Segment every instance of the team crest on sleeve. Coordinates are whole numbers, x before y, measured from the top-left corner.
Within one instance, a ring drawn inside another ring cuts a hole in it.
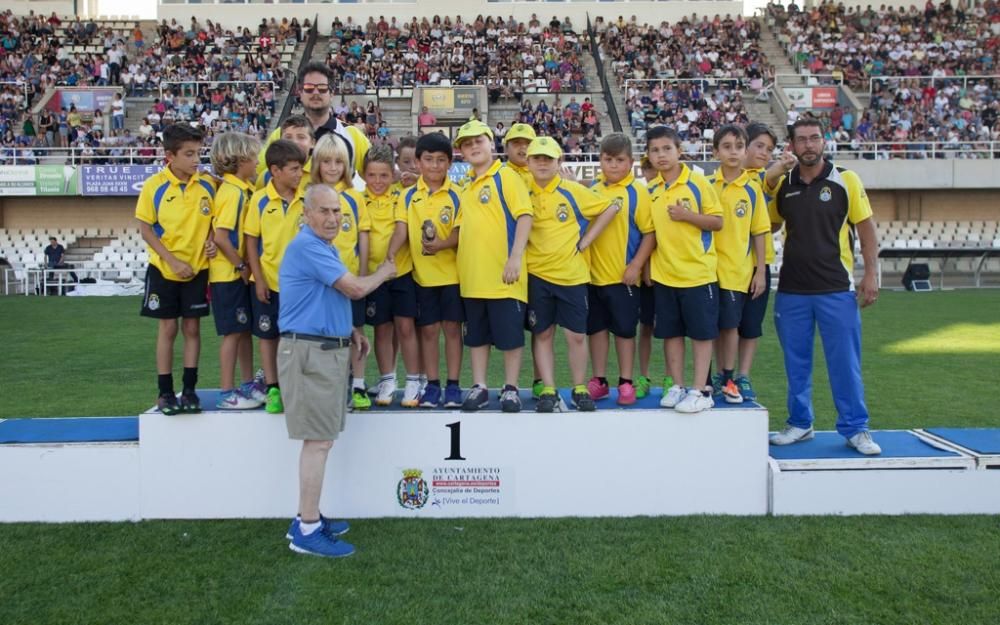
[[[746,199],[742,199],[737,202],[735,209],[735,213],[737,217],[741,218],[745,216],[749,211],[749,203]]]
[[[259,329],[263,332],[267,332],[272,328],[272,323],[269,315],[265,314],[260,316],[258,323]]]
[[[488,203],[490,201],[492,193],[492,188],[488,185],[484,185],[480,192],[479,197],[480,202],[484,204]]]
[[[821,190],[819,197],[821,201],[826,202],[830,201],[832,197],[832,192],[830,186],[824,186]]]
[[[451,221],[451,209],[447,207],[441,209],[439,213],[439,220],[441,224],[448,225]]]
[[[147,302],[147,308],[152,311],[157,311],[160,307],[160,303],[159,296],[154,293],[149,295]]]
[[[407,509],[418,509],[425,506],[429,498],[429,489],[426,481],[422,476],[422,471],[417,469],[407,469],[403,470],[403,478],[397,483],[397,500],[400,506]]]
[[[242,307],[236,308],[236,319],[239,324],[246,324],[248,320],[248,315],[246,309]]]
[[[203,197],[200,202],[200,211],[202,215],[206,216],[210,215],[211,211],[211,207],[210,200],[207,198]]]
[[[562,203],[558,205],[556,213],[557,219],[561,222],[566,222],[569,217],[569,207],[566,203]]]

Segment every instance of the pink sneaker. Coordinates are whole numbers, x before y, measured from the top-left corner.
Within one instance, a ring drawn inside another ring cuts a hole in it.
[[[592,400],[599,400],[605,398],[609,395],[609,387],[607,383],[601,383],[596,376],[590,379],[587,384],[587,390]]]
[[[618,386],[618,398],[617,403],[620,405],[632,405],[637,401],[636,390],[633,384],[627,382]]]

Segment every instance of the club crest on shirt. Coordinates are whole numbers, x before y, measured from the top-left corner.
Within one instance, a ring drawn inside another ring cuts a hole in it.
[[[566,222],[569,217],[569,206],[564,203],[558,205],[556,213],[557,219],[561,222]]]
[[[160,301],[158,295],[154,293],[149,295],[147,302],[147,308],[152,311],[158,310],[160,306]]]
[[[211,211],[211,206],[210,202],[208,198],[202,198],[200,202],[200,211],[202,215],[206,216],[210,215]]]
[[[690,199],[688,198],[681,198],[680,203],[683,207],[685,209],[688,211],[693,211],[692,203]]]
[[[832,197],[832,192],[829,186],[824,186],[821,190],[819,197],[821,201],[826,202],[830,201]]]
[[[352,227],[351,222],[349,218],[345,218],[342,223],[342,224],[341,228],[343,232],[348,232],[350,231]]]
[[[239,324],[246,324],[248,320],[248,315],[246,309],[242,307],[236,308],[236,319]]]
[[[741,218],[745,216],[749,211],[749,201],[742,199],[737,202],[735,209],[735,213],[737,217]]]
[[[615,212],[619,212],[623,207],[624,203],[622,198],[618,197],[613,200],[610,206]]]
[[[451,209],[446,207],[442,208],[439,214],[439,222],[446,225],[450,223],[451,219]]]
[[[492,194],[492,190],[490,186],[486,185],[480,190],[479,199],[482,204],[488,203],[491,198]]]

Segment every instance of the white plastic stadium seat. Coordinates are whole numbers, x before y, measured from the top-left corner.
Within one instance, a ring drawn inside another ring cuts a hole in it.
[[[892,246],[893,249],[906,249],[906,239],[895,239]]]
[[[926,238],[920,242],[920,249],[934,249],[935,245],[934,239]]]

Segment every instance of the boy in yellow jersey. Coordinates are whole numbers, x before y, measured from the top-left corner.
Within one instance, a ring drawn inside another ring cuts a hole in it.
[[[141,315],[159,320],[156,353],[159,394],[157,405],[163,414],[172,415],[182,412],[201,412],[200,400],[195,390],[200,346],[200,318],[210,313],[206,295],[208,279],[206,246],[209,242],[215,188],[210,178],[198,172],[203,133],[187,125],[170,125],[163,132],[163,145],[167,165],[146,180],[140,193],[135,212],[141,234],[149,249],[149,257]],[[179,404],[173,386],[173,348],[178,330],[177,317],[182,317],[181,329],[184,337],[183,386]]]
[[[649,260],[642,269],[642,276],[639,287],[640,310],[639,315],[639,332],[637,349],[639,357],[639,374],[635,379],[636,399],[642,399],[648,395],[652,385],[649,371],[652,349],[653,328],[655,313],[655,305]],[[640,165],[647,192],[650,193],[656,185],[662,182],[656,169],[649,160],[648,155],[644,155],[640,161]],[[672,384],[672,379],[668,376],[663,382],[663,388],[669,388]]]
[[[454,226],[459,210],[458,187],[451,182],[448,176],[453,149],[449,140],[441,133],[431,133],[421,137],[416,143],[415,152],[421,175],[415,185],[404,191],[396,205],[396,221],[404,226],[403,232],[394,236],[390,249],[399,244],[408,245],[413,268],[412,273],[416,285],[417,307],[416,325],[419,333],[422,366],[429,379],[421,394],[420,407],[439,408],[443,398],[444,408],[461,408],[462,400],[459,378],[462,355],[462,324],[465,312],[459,290],[456,254],[459,230]],[[439,375],[439,335],[443,326],[445,337],[447,382],[443,395]]]
[[[714,235],[718,258],[717,269],[720,295],[719,312],[719,336],[716,346],[717,363],[721,371],[712,376],[712,384],[715,394],[721,394],[727,403],[741,403],[743,398],[734,378],[739,338],[738,331],[747,300],[759,298],[767,287],[764,280],[765,238],[770,235],[770,223],[762,190],[757,179],[742,168],[746,152],[746,134],[741,126],[726,125],[717,130],[713,138],[715,158],[721,163],[714,175],[709,178],[719,198],[723,210],[724,228]]]
[[[392,184],[392,190],[399,193],[415,185],[420,174],[419,168],[417,162],[416,151],[417,137],[411,135],[407,135],[400,138],[396,146],[396,160],[398,172],[398,180]]]
[[[298,232],[302,217],[303,197],[299,190],[306,157],[298,145],[288,140],[277,140],[268,147],[265,156],[271,178],[265,187],[255,192],[251,199],[244,226],[247,261],[251,268],[254,290],[251,299],[253,318],[252,332],[259,340],[267,392],[266,411],[273,414],[284,411],[277,373],[277,350],[279,335],[279,291],[278,272],[286,247]]]
[[[219,253],[209,263],[209,278],[212,306],[217,332],[222,338],[219,355],[221,396],[216,406],[219,409],[236,409],[257,408],[265,403],[266,396],[263,388],[255,383],[253,377],[253,344],[251,336],[251,296],[249,286],[250,269],[245,260],[244,225],[247,211],[254,191],[252,182],[255,172],[257,155],[260,149],[259,139],[242,133],[228,132],[216,138],[212,145],[211,158],[214,173],[223,178],[215,197],[213,222],[214,238]],[[235,382],[235,367],[238,359],[243,383],[237,388]]]
[[[361,258],[362,271],[373,273],[386,258],[394,258],[397,269],[397,277],[384,283],[367,297],[366,322],[374,327],[375,344],[374,349],[380,376],[375,403],[381,407],[392,404],[396,389],[396,357],[394,344],[397,340],[403,359],[407,377],[401,404],[406,407],[418,407],[420,388],[419,376],[420,363],[414,320],[417,313],[416,293],[412,275],[412,265],[408,247],[397,241],[398,250],[390,250],[396,228],[396,205],[399,195],[391,190],[394,168],[394,156],[391,146],[381,145],[369,149],[363,173],[367,187],[365,192],[366,208],[360,224],[361,240],[368,253]]]
[[[454,142],[475,176],[459,193],[461,209],[456,225],[459,229],[459,244],[457,257],[460,291],[464,301],[466,321],[464,342],[470,349],[473,384],[463,402],[462,409],[468,411],[479,410],[488,406],[487,375],[490,347],[494,345],[503,352],[505,384],[500,394],[500,407],[503,412],[520,412],[521,404],[517,387],[524,343],[525,308],[527,301],[527,272],[524,254],[532,224],[532,204],[523,182],[517,174],[492,157],[493,133],[485,123],[473,120],[460,127]]]
[[[528,326],[535,338],[533,356],[544,385],[536,404],[536,412],[553,412],[560,405],[555,386],[554,339],[556,323],[563,327],[568,346],[568,357],[573,385],[570,403],[580,411],[594,411],[596,406],[585,384],[587,357],[586,338],[590,273],[585,251],[622,208],[619,204],[613,203],[578,183],[561,179],[559,172],[562,150],[553,138],[539,136],[527,147],[528,165],[533,177],[530,193],[534,216],[527,248],[528,292]]]
[[[754,358],[762,331],[770,293],[771,277],[771,266],[775,260],[775,253],[772,233],[764,235],[765,249],[764,282],[765,288],[759,297],[746,299],[739,327],[739,355],[738,368],[734,379],[744,401],[756,401],[757,396],[752,384],[750,375]],[[766,168],[773,158],[773,154],[777,143],[777,136],[763,123],[752,123],[747,126],[748,144],[743,166],[763,187]],[[757,254],[752,252],[753,264],[757,266]],[[770,203],[770,196],[764,193],[765,203]]]
[[[591,398],[598,400],[609,396],[609,385],[606,376],[610,345],[609,331],[614,334],[619,367],[617,404],[633,405],[637,398],[633,377],[635,353],[635,337],[640,311],[640,286],[643,270],[655,245],[655,238],[648,191],[633,175],[632,141],[623,133],[612,133],[603,139],[600,146],[601,180],[590,189],[621,208],[618,214],[590,247],[591,284],[589,290],[587,330],[594,376],[587,385]]]
[[[507,158],[506,166],[512,169],[520,176],[526,187],[530,189],[533,179],[528,167],[527,148],[536,137],[535,129],[530,125],[523,123],[514,123],[504,136],[503,143]]]
[[[304,196],[305,188],[312,182],[311,173],[312,160],[311,156],[315,143],[313,126],[307,117],[303,115],[291,115],[280,126],[280,139],[288,140],[297,144],[306,156],[306,161],[302,169],[303,173],[298,190],[299,194]],[[264,188],[271,179],[272,174],[268,168],[258,173],[255,189],[259,190]]]
[[[663,389],[662,407],[673,408],[679,412],[694,413],[709,409],[714,405],[711,386],[699,388],[708,378],[713,342],[718,335],[719,294],[717,276],[717,257],[713,233],[723,227],[722,210],[714,190],[704,176],[693,171],[680,161],[681,137],[672,129],[660,125],[647,132],[648,156],[660,175],[651,192],[652,211],[657,247],[650,260],[655,302],[654,336],[663,339],[667,372],[674,381],[672,387]],[[684,337],[691,339],[694,356],[694,387],[684,389]]]
[[[359,276],[361,250],[359,225],[366,208],[365,195],[353,188],[353,168],[345,144],[330,133],[319,140],[313,151],[311,181],[317,184],[325,184],[333,188],[340,198],[341,212],[340,234],[333,240],[341,260],[351,273]],[[352,392],[351,406],[355,410],[364,410],[371,407],[371,400],[367,395],[364,377],[366,354],[356,346],[351,345]],[[365,321],[365,298],[352,300],[352,323],[355,330],[362,331]]]

